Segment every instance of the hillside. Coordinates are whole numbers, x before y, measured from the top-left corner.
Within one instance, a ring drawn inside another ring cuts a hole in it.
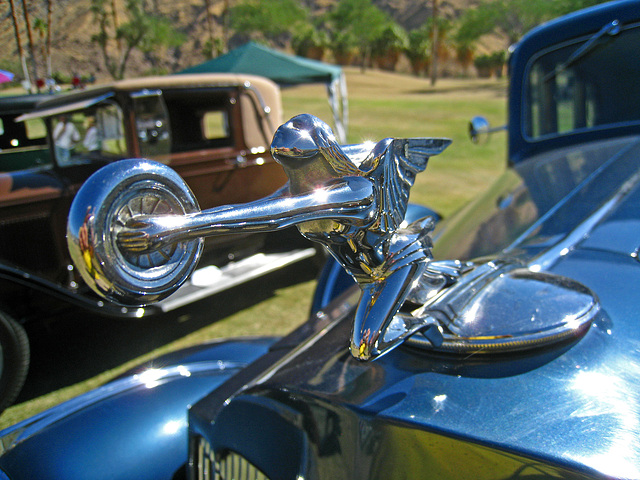
[[[96,33],[96,26],[90,8],[90,0],[56,0],[54,4],[53,18],[52,61],[53,71],[69,76],[75,73],[82,75],[93,75],[99,80],[105,80],[109,78],[103,63],[102,56],[97,46],[91,42],[91,36]],[[175,27],[186,35],[187,40],[181,47],[160,53],[163,61],[158,70],[164,72],[174,72],[203,61],[202,47],[208,36],[205,0],[150,0],[155,8],[173,23]],[[422,26],[431,16],[431,0],[374,0],[375,4],[408,30]],[[12,19],[8,2],[0,2],[0,45],[6,46],[0,52],[0,66],[20,71]],[[457,19],[466,9],[476,6],[480,0],[440,0],[440,14],[447,19]],[[126,73],[128,77],[149,73],[151,65],[140,52],[134,51]],[[222,13],[226,1],[233,4],[234,0],[210,0],[214,35],[222,36]],[[32,0],[27,2],[30,6],[32,26],[37,18],[46,19],[45,0]],[[329,8],[335,0],[306,0],[305,4],[314,12],[319,13]],[[490,50],[505,47],[499,40],[487,39],[484,45],[480,45],[480,50]],[[35,55],[38,60],[39,76],[43,75],[45,70],[42,51],[36,51]],[[235,47],[243,38],[232,33],[229,46]],[[36,30],[33,43],[42,44]],[[23,42],[26,49],[27,35],[24,31]],[[118,0],[118,5],[124,5],[124,1]]]

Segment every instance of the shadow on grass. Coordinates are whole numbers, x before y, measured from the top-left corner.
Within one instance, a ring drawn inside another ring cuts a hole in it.
[[[314,279],[318,272],[318,267],[311,259],[276,272],[168,313],[144,319],[134,320],[111,319],[93,316],[85,312],[77,311],[63,317],[55,318],[46,324],[36,323],[29,331],[32,360],[26,384],[15,404],[21,403],[88,379],[119,366],[245,309],[258,304],[272,297],[277,290]]]
[[[507,86],[505,81],[492,79],[484,82],[478,81],[471,83],[450,84],[445,87],[441,85],[437,84],[433,87],[429,87],[422,89],[408,91],[408,93],[425,95],[438,94],[449,94],[462,92],[470,94],[490,93],[499,98],[506,97],[507,91]]]

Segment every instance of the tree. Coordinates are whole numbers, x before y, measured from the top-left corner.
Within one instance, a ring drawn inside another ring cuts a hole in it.
[[[430,82],[433,87],[437,81],[438,71],[439,43],[440,37],[438,29],[438,24],[439,16],[438,12],[439,8],[439,0],[432,0],[432,19],[431,42],[431,47],[432,49],[431,54],[430,77]]]
[[[168,20],[145,10],[144,0],[127,0],[125,6],[127,21],[120,24],[117,15],[115,0],[92,0],[92,11],[98,26],[98,33],[92,36],[92,41],[100,46],[107,71],[115,80],[124,78],[126,67],[132,53],[136,49],[145,54],[153,65],[157,60],[153,53],[162,47],[179,46],[184,40],[184,36],[175,30]],[[112,44],[116,43],[115,54]]]
[[[168,19],[153,15],[148,15],[141,9],[135,13],[134,20],[126,25],[127,32],[131,28],[139,29],[143,28],[145,33],[137,46],[151,65],[153,70],[157,72],[159,68],[160,59],[167,56],[164,53],[166,48],[174,48],[179,46],[184,43],[186,36],[174,28]]]
[[[46,59],[46,47],[45,40],[47,27],[45,21],[38,17],[35,17],[33,25],[33,29],[38,33],[40,40],[40,45],[42,52],[42,57]]]
[[[208,59],[213,58],[214,44],[215,41],[213,31],[213,19],[211,13],[211,4],[210,0],[204,0],[205,5],[206,19],[207,25],[208,39],[205,43],[205,50],[208,50],[205,54]]]
[[[267,1],[255,0],[246,0],[230,8],[229,12],[230,20],[230,25],[235,31],[249,34],[254,33],[260,34],[263,38],[276,43],[282,43],[296,31],[308,23],[309,17],[309,11],[296,0],[271,0]]]
[[[389,17],[374,5],[371,0],[340,0],[328,14],[326,18],[330,26],[330,33],[332,48],[345,46],[335,41],[347,38],[353,41],[352,46],[357,48],[360,52],[363,70],[368,65],[374,40],[379,36],[385,27],[391,23]]]
[[[52,4],[51,0],[46,0],[46,20],[37,16],[34,20],[33,29],[39,34],[40,40],[40,45],[42,53],[42,58],[44,59],[46,66],[46,77],[51,78],[52,76],[51,49],[52,27]]]
[[[33,27],[35,31],[39,34],[40,40],[40,44],[42,52],[42,58],[44,58],[46,62],[47,67],[46,72],[47,77],[51,77],[51,69],[50,52],[48,52],[48,42],[47,44],[48,27],[46,22],[40,18],[35,18]]]
[[[405,51],[405,53],[411,64],[412,72],[417,76],[419,76],[430,68],[431,40],[430,29],[423,26],[421,28],[410,31],[408,35],[408,45]]]
[[[456,37],[459,42],[469,44],[475,42],[483,35],[493,32],[498,29],[506,35],[508,44],[506,48],[517,42],[526,32],[543,22],[564,14],[603,2],[606,0],[546,0],[542,3],[529,0],[485,0],[485,2],[474,9],[467,10],[461,19]]]
[[[395,70],[400,54],[406,50],[409,43],[407,34],[404,29],[394,22],[389,22],[387,26],[381,29],[379,33],[372,41],[372,55],[378,67],[385,70]]]
[[[52,77],[51,48],[52,40],[52,16],[53,11],[52,4],[52,0],[46,0],[47,10],[47,20],[46,43],[46,47],[47,77],[50,78]]]
[[[14,31],[20,59],[24,77],[26,83],[31,86],[32,85],[27,65],[26,55],[25,54],[20,33],[19,23],[18,22],[16,8],[14,0],[9,0],[11,13],[14,27]]]
[[[325,31],[317,28],[310,24],[308,24],[294,33],[291,42],[292,47],[296,55],[321,60],[324,54],[325,49],[329,44],[328,36]]]
[[[26,0],[22,0],[23,13],[28,39],[29,48],[32,66],[33,77],[36,79],[38,78],[36,61],[35,52],[35,44],[34,44],[32,31],[30,19],[29,11],[26,4]]]
[[[91,0],[91,10],[95,20],[98,24],[98,33],[91,36],[91,41],[98,44],[102,52],[106,69],[111,74],[113,78],[117,78],[117,60],[113,57],[117,56],[112,53],[111,43],[116,39],[117,25],[113,18],[114,13],[116,9],[114,3],[106,0]],[[120,48],[118,48],[118,58],[120,55]]]
[[[551,0],[549,3],[550,13],[555,17],[563,15],[585,8],[610,1],[611,0]]]

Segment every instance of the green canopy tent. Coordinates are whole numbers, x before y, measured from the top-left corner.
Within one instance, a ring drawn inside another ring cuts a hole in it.
[[[341,67],[297,56],[289,55],[253,42],[249,42],[219,57],[178,72],[180,74],[205,73],[240,73],[258,75],[268,78],[282,86],[310,83],[326,83],[330,106],[332,110],[337,138],[342,143],[346,143],[346,134],[348,122],[348,103],[345,79]]]

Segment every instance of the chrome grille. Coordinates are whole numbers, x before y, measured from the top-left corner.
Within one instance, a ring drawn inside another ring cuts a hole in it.
[[[196,442],[196,447],[194,453],[195,458],[191,459],[193,464],[197,480],[269,480],[269,478],[240,454],[230,451],[225,454],[218,459],[207,441],[203,438],[199,437]]]

